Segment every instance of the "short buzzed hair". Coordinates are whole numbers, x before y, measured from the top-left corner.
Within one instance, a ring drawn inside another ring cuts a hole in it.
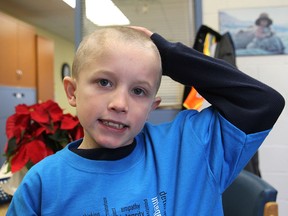
[[[113,27],[108,27],[97,30],[90,34],[85,37],[80,44],[76,52],[73,63],[72,68],[72,77],[77,79],[81,70],[88,64],[92,61],[102,56],[105,51],[109,48],[111,44],[116,44],[121,42],[126,43],[130,45],[136,45],[140,47],[148,48],[155,52],[155,57],[160,59],[160,66],[159,77],[157,81],[157,91],[160,85],[162,75],[161,60],[159,52],[156,46],[153,42],[148,35],[138,30],[129,27],[117,26]]]

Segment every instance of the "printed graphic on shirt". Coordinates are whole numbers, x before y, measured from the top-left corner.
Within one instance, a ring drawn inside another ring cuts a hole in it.
[[[84,213],[83,216],[104,216],[102,215],[109,216],[166,216],[166,212],[167,194],[165,191],[163,191],[154,197],[148,199],[148,198],[143,199],[143,201],[139,202],[132,203],[131,205],[127,205],[117,209],[114,207],[109,205],[109,201],[107,197],[103,197],[103,206],[104,212],[94,212]]]

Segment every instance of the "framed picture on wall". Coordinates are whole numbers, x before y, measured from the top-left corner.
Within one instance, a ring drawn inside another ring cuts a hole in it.
[[[238,56],[267,55],[279,55],[288,54],[288,7],[268,7],[266,8],[253,8],[231,9],[223,10],[219,11],[219,16],[220,32],[223,33],[228,32],[230,33],[235,46],[236,54]]]

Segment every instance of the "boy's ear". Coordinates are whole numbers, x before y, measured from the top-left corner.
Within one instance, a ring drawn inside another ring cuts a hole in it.
[[[70,105],[74,107],[76,107],[76,98],[75,94],[76,88],[76,81],[71,77],[66,76],[65,78],[64,76],[63,82],[66,95],[67,98]]]
[[[155,97],[155,98],[152,105],[151,110],[152,111],[156,109],[160,104],[161,102],[161,97]]]

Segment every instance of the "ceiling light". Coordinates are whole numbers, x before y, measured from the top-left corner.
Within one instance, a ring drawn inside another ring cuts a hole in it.
[[[99,26],[121,25],[128,25],[131,23],[128,19],[114,3],[110,0],[86,0],[85,3],[85,11],[87,19],[88,19],[95,24]],[[76,2],[75,0],[63,0],[64,2],[73,8],[75,8]]]
[[[99,26],[120,25],[128,25],[131,23],[128,19],[114,3],[110,0],[86,0],[86,17],[95,24]]]
[[[75,8],[76,4],[76,0],[63,0],[64,2],[70,6],[70,7]]]

